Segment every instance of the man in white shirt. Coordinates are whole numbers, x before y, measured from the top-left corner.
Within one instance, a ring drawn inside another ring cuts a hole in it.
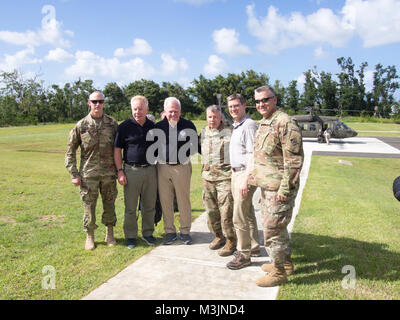
[[[251,264],[251,256],[259,256],[260,254],[258,231],[256,219],[252,202],[252,197],[257,187],[248,184],[249,180],[249,172],[247,169],[249,158],[253,152],[254,134],[258,127],[257,123],[250,118],[246,113],[246,105],[245,100],[241,94],[233,94],[227,98],[229,111],[234,121],[229,151],[232,170],[232,191],[234,202],[233,221],[237,238],[237,250],[234,254],[234,259],[226,265],[228,268],[234,270],[242,268]]]

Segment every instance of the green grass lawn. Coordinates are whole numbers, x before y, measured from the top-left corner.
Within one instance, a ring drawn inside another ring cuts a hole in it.
[[[400,204],[392,195],[392,182],[400,173],[400,164],[398,159],[383,159],[345,158],[352,162],[354,166],[348,166],[337,163],[340,157],[331,157],[313,156],[311,168],[303,196],[300,211],[296,219],[292,236],[293,258],[296,270],[295,274],[289,277],[290,282],[281,287],[278,298],[285,299],[400,299]],[[355,289],[349,288],[349,271],[342,272],[342,268],[348,265],[355,269]],[[341,285],[344,278],[347,289]]]
[[[133,251],[126,248],[122,227],[123,219],[123,188],[118,186],[119,195],[116,202],[117,222],[115,233],[118,245],[112,248],[107,247],[104,241],[105,228],[101,223],[101,200],[98,201],[97,220],[99,227],[95,233],[96,249],[92,252],[87,252],[83,249],[85,237],[82,226],[83,207],[79,195],[78,189],[71,184],[71,179],[64,166],[64,158],[69,130],[74,126],[70,124],[7,128],[0,128],[0,196],[2,200],[0,204],[0,299],[80,299],[94,289],[119,272],[151,249],[141,239]],[[202,183],[199,164],[194,164],[191,187],[191,197],[193,220],[204,211],[201,198]],[[44,266],[52,266],[56,273],[56,289],[42,289],[42,280],[49,275]],[[160,241],[164,234],[162,221],[159,222],[154,235]]]
[[[116,202],[117,222],[115,233],[118,244],[111,248],[106,246],[104,240],[105,227],[101,224],[101,201],[99,200],[97,212],[99,229],[96,230],[96,249],[91,252],[84,251],[85,234],[82,229],[82,204],[77,189],[72,184],[64,165],[64,156],[69,131],[73,124],[0,128],[0,243],[0,299],[80,299],[152,249],[139,239],[137,249],[127,250],[122,229],[123,217],[123,188],[118,186],[119,194]],[[280,289],[279,299],[398,299],[400,295],[399,271],[400,259],[400,207],[391,194],[391,182],[400,172],[400,165],[397,159],[351,159],[355,166],[349,167],[337,164],[338,158],[314,156],[311,171],[303,197],[301,211],[296,220],[293,238],[293,256],[296,267],[296,274],[290,277],[290,282]],[[191,191],[193,218],[199,216],[204,210],[201,198],[202,183],[199,164],[193,164]],[[345,265],[353,265],[357,274],[356,290],[344,290],[340,283],[346,275],[340,272]],[[52,266],[56,273],[56,289],[42,289],[42,282],[46,275],[42,269],[47,266]],[[162,220],[156,227],[155,235],[160,241],[164,234]],[[194,122],[199,132],[205,124],[205,121]]]
[[[344,121],[347,125],[358,132],[358,136],[371,136],[394,137],[400,137],[400,124],[390,123],[372,123],[352,122],[348,122]]]

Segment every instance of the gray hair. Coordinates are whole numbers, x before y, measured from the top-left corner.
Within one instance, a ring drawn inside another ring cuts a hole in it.
[[[164,111],[169,104],[174,104],[180,107],[178,108],[181,109],[181,104],[179,100],[175,97],[169,97],[165,99],[164,104]]]
[[[276,95],[276,94],[273,88],[268,85],[263,85],[265,86],[262,86],[254,90],[256,91],[253,92],[257,93],[266,92],[270,91],[275,97]]]
[[[139,101],[143,102],[146,107],[148,107],[148,100],[145,96],[139,95],[137,95],[131,98],[131,106],[133,105],[134,101]]]
[[[206,113],[210,112],[214,113],[218,113],[221,117],[222,115],[222,113],[220,109],[217,105],[211,105],[207,107],[206,112]]]

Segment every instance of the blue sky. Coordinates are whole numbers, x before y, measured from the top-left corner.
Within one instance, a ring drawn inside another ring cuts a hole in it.
[[[292,79],[302,81],[302,73],[316,65],[318,70],[335,74],[340,71],[335,59],[342,56],[351,57],[358,68],[363,61],[368,62],[367,81],[370,85],[375,64],[380,63],[385,66],[395,65],[400,74],[399,56],[400,50],[400,0],[306,0],[290,1],[258,0],[149,0],[145,1],[127,0],[99,1],[85,0],[10,0],[1,3],[0,18],[0,70],[10,71],[17,67],[28,77],[38,73],[46,85],[76,81],[78,78],[94,80],[96,86],[102,88],[107,82],[117,82],[121,86],[142,78],[154,80],[159,83],[163,81],[178,82],[186,87],[201,74],[208,78],[214,78],[217,74],[238,73],[251,69],[268,74],[271,83],[279,79],[285,87]]]

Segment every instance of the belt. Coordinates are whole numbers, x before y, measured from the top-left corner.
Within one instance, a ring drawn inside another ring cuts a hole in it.
[[[125,163],[125,164],[130,166],[133,167],[139,167],[144,168],[150,166],[150,164],[141,164],[129,163]]]
[[[232,167],[232,171],[234,172],[238,172],[246,170],[246,167],[242,166],[243,167],[238,167],[236,168]]]

